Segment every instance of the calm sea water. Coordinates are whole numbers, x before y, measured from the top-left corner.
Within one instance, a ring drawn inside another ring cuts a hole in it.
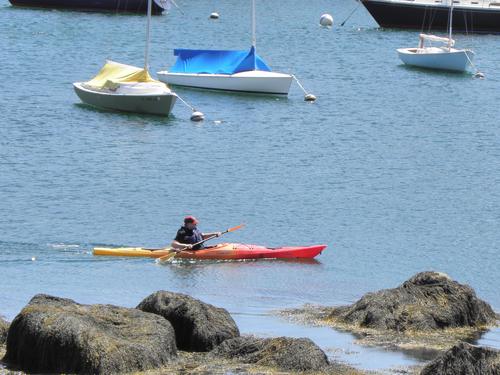
[[[440,270],[471,286],[499,312],[500,176],[500,72],[500,36],[457,36],[458,45],[476,50],[477,64],[487,77],[481,81],[468,75],[429,73],[401,66],[394,49],[417,44],[418,31],[380,30],[362,7],[343,28],[338,25],[357,4],[353,1],[258,1],[258,51],[275,70],[295,73],[318,99],[313,105],[303,102],[300,90],[295,85],[287,99],[177,89],[178,93],[206,114],[205,123],[189,122],[190,111],[178,103],[170,119],[102,112],[82,105],[72,90],[72,82],[91,78],[108,58],[136,65],[142,65],[145,18],[141,16],[17,9],[0,0],[0,69],[2,73],[0,149],[0,313],[11,320],[35,293],[43,292],[72,298],[83,303],[113,303],[132,307],[150,293],[160,289],[184,292],[230,310],[245,334],[309,336],[336,357],[363,368],[387,368],[419,363],[419,356],[356,346],[353,336],[324,328],[295,325],[278,318],[273,311],[309,303],[327,305],[350,303],[369,291],[395,286],[422,270]],[[96,259],[90,253],[95,244],[161,246],[170,242],[184,214],[198,215],[203,230],[219,230],[244,222],[247,229],[227,235],[226,240],[269,245],[327,243],[329,247],[314,264],[277,261],[158,265],[150,260]],[[192,1],[181,1],[183,15],[177,10],[153,19],[152,72],[173,65],[172,48],[249,48],[249,1]],[[337,21],[333,29],[318,28],[319,15],[330,11]],[[481,342],[500,347],[500,334],[492,331]],[[222,15],[218,22],[207,19],[212,10]]]

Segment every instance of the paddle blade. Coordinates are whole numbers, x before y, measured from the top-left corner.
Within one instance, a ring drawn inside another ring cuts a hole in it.
[[[159,264],[168,262],[172,259],[174,258],[177,253],[177,252],[174,251],[170,252],[170,253],[156,259],[156,263],[160,263]]]
[[[242,228],[246,225],[245,224],[241,224],[232,228],[227,229],[226,232],[232,232]]]

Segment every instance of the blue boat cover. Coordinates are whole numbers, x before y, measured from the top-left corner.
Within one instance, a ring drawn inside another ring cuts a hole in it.
[[[267,65],[255,52],[253,45],[249,51],[229,50],[206,50],[174,49],[174,55],[178,57],[176,63],[169,71],[173,73],[187,73],[210,74],[234,74],[239,72],[259,70],[266,71],[272,71]]]

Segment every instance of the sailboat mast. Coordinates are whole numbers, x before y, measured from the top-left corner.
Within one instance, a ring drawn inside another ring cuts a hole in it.
[[[149,65],[149,55],[150,35],[151,14],[152,12],[152,0],[148,0],[147,17],[146,37],[145,56],[144,69],[148,71]]]
[[[453,16],[453,12],[454,0],[450,0],[450,4],[449,23],[449,28],[448,37],[449,39],[448,44],[449,50],[451,50],[452,38],[452,30]]]
[[[256,17],[255,0],[252,0],[252,45],[256,50]]]

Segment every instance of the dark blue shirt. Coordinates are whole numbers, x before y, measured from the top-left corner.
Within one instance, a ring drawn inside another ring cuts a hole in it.
[[[178,230],[176,235],[175,240],[176,241],[183,244],[194,244],[203,240],[203,236],[201,231],[196,228],[191,230],[183,226]],[[193,250],[198,250],[203,248],[203,244],[201,244],[194,247]]]

